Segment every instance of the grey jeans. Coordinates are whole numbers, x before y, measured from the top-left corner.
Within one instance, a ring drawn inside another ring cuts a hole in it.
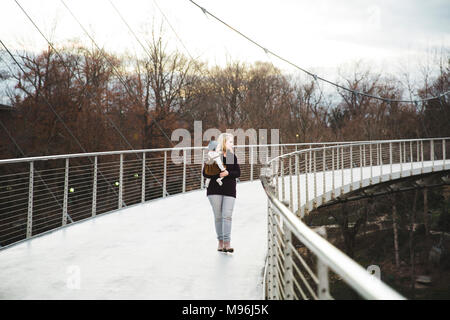
[[[235,198],[233,197],[221,195],[209,195],[208,198],[211,204],[214,213],[215,221],[215,227],[217,235],[217,240],[222,240],[226,242],[230,241],[232,218],[233,207],[234,209]]]

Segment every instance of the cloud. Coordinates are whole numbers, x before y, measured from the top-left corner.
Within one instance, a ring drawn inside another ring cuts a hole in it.
[[[325,39],[351,43],[361,46],[390,49],[405,49],[413,47],[430,47],[442,45],[448,45],[450,38],[450,2],[442,0],[421,1],[415,0],[409,0],[357,2],[351,1],[346,2],[346,11],[344,15],[338,9],[328,18],[328,31],[325,35]]]

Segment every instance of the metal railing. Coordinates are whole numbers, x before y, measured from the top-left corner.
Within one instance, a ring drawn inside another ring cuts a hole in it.
[[[268,161],[266,166],[261,171],[261,181],[268,197],[268,252],[264,276],[266,299],[331,299],[328,272],[329,268],[361,296],[368,299],[405,299],[367,271],[326,240],[326,230],[323,226],[314,231],[303,222],[304,215],[310,215],[320,205],[358,189],[386,181],[413,175],[419,175],[429,172],[450,169],[448,158],[449,150],[449,138],[421,139],[342,143],[337,145],[306,149],[283,154]]]
[[[154,199],[205,188],[202,173],[203,164],[206,157],[205,147],[192,147],[190,148],[167,148],[74,154],[0,160],[0,247],[4,248],[19,241],[25,240],[52,230],[128,206],[142,203]],[[283,152],[290,152],[306,148],[337,144],[333,143],[312,143],[235,146],[235,151],[241,167],[240,181],[252,181],[259,178],[257,175],[263,163]]]
[[[337,142],[235,146],[235,152],[241,167],[240,181],[252,181],[260,177],[255,174],[262,168],[264,173],[261,180],[268,196],[269,244],[265,283],[268,288],[268,298],[328,298],[328,268],[330,267],[366,297],[380,298],[378,290],[383,292],[382,297],[401,298],[377,281],[370,290],[360,283],[371,278],[359,266],[310,229],[299,219],[321,204],[366,184],[377,183],[404,174],[416,174],[448,167],[448,138],[438,139],[404,140],[364,142]],[[0,160],[0,245],[3,249],[13,244],[59,228],[125,207],[176,194],[204,188],[204,180],[201,173],[206,154],[204,147],[192,148],[170,148],[61,155]],[[316,261],[310,257],[302,257],[303,251],[309,250],[317,257]],[[178,154],[180,161],[172,161],[173,153]],[[301,248],[294,243],[300,240]],[[318,271],[316,275],[313,271],[315,266]],[[332,182],[320,184],[328,179]],[[307,271],[301,274],[300,269]]]

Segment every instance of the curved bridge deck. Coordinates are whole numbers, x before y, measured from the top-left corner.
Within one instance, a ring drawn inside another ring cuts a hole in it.
[[[417,162],[401,164],[392,164],[392,172],[391,165],[387,165],[367,167],[361,167],[350,169],[321,172],[317,172],[314,179],[314,173],[301,174],[297,177],[293,172],[292,181],[292,210],[297,212],[300,207],[300,211],[310,211],[319,206],[329,201],[347,194],[352,191],[381,183],[411,176],[416,176],[420,179],[420,175],[439,171],[450,170],[450,161],[437,160],[433,161]],[[285,176],[284,179],[280,178],[278,184],[279,198],[290,201],[291,183],[289,176]],[[299,191],[297,179],[300,179],[300,193]],[[283,179],[284,181],[284,198],[283,195]],[[308,187],[306,190],[306,180]]]
[[[236,251],[232,254],[218,253],[212,212],[205,190],[194,191],[157,200],[113,212],[69,226],[15,245],[0,252],[0,299],[228,299],[263,299],[262,279],[267,247],[267,198],[259,181],[238,183],[235,207],[233,215],[232,244]]]
[[[205,190],[193,191],[122,209],[74,224],[17,244],[0,251],[0,299],[243,299],[263,299],[263,273],[267,247],[267,197],[259,181],[238,183],[238,195],[233,215],[232,244],[236,249],[234,254],[217,253],[213,216]],[[334,171],[334,184],[332,172],[316,173],[315,180],[313,174],[308,174],[308,202],[306,202],[306,190],[300,190],[300,206],[312,207],[315,198],[317,206],[329,200],[334,185],[335,197],[349,192],[352,184],[354,189],[369,185],[371,175],[373,184],[410,175],[418,175],[436,170],[450,170],[450,163],[434,162],[434,168],[431,162],[415,163],[411,166],[394,164],[391,169],[389,165],[381,167],[347,169]],[[290,178],[285,176],[285,198],[289,200],[290,188]],[[296,179],[293,175],[293,191],[298,193]],[[298,207],[294,196],[293,207],[296,211]],[[303,173],[300,177],[302,184],[306,177]]]

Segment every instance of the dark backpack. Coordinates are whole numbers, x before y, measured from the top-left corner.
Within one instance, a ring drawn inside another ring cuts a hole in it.
[[[204,164],[204,173],[207,175],[212,176],[219,175],[221,171],[217,164],[215,162],[212,164]],[[224,166],[226,167],[225,164]]]

